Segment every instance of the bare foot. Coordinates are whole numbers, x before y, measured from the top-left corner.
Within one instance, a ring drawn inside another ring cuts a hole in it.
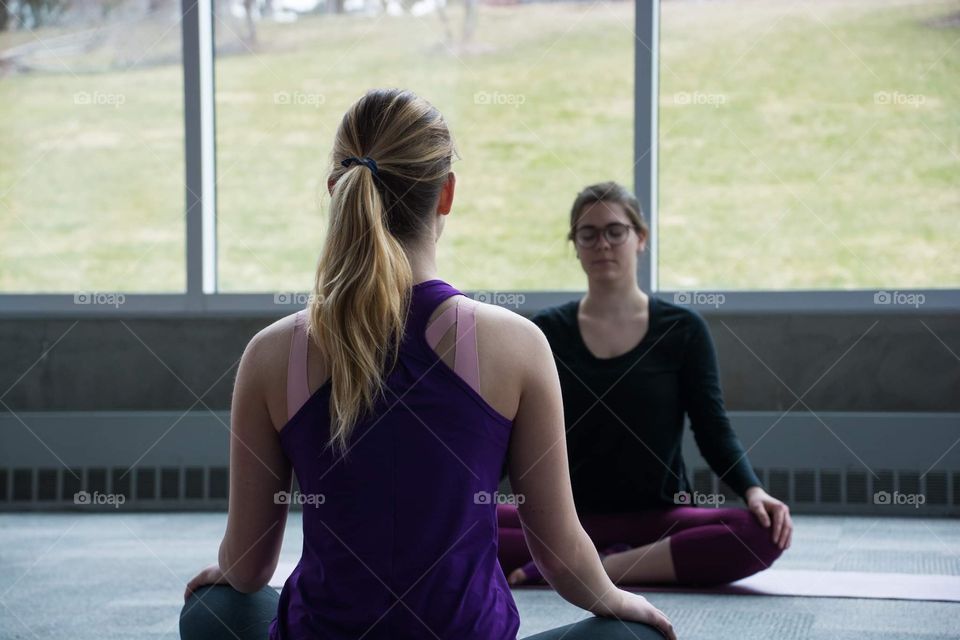
[[[514,585],[523,583],[526,579],[526,575],[522,568],[518,568],[511,572],[507,579],[509,585]]]

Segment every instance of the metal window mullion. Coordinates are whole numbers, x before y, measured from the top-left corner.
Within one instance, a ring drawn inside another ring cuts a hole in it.
[[[201,117],[203,199],[202,215],[203,221],[203,294],[213,294],[218,292],[217,271],[217,242],[216,223],[217,201],[216,178],[215,120],[214,37],[214,0],[198,0],[199,17]]]
[[[638,263],[638,283],[643,290],[652,293],[658,290],[658,180],[657,169],[658,147],[658,116],[659,0],[637,0],[635,8],[635,23],[634,126],[634,190],[646,215],[650,230],[647,246]]]
[[[184,89],[186,256],[186,284],[187,306],[191,311],[204,309],[205,295],[216,293],[216,257],[215,182],[213,88],[212,7],[211,0],[182,0],[182,38]]]

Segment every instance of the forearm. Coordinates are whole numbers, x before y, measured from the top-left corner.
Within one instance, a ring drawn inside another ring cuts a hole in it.
[[[760,481],[746,457],[742,457],[738,462],[735,457],[731,463],[730,458],[725,458],[710,466],[719,478],[723,481],[738,495],[745,499],[749,490],[754,487],[763,487]]]
[[[760,483],[731,424],[725,408],[715,350],[707,325],[701,318],[697,317],[691,328],[692,335],[688,344],[681,373],[681,385],[684,410],[690,421],[690,425],[701,454],[715,474],[740,496],[744,496],[747,489]]]
[[[237,559],[231,558],[225,538],[221,543],[218,553],[218,564],[222,575],[226,582],[236,590],[245,593],[253,592],[259,589],[263,586],[260,578],[252,578],[243,575],[238,572],[238,564]]]
[[[230,569],[232,565],[229,557],[226,539],[224,538],[221,542],[218,552],[218,565],[223,576],[231,586],[237,587],[241,581],[235,575],[231,575]]]
[[[579,525],[576,537],[566,548],[559,558],[553,558],[553,562],[545,564],[546,571],[542,571],[546,579],[559,595],[572,604],[600,616],[614,616],[619,612],[623,593],[611,581],[601,563],[598,552],[586,532]]]
[[[715,474],[740,496],[745,497],[746,491],[752,486],[762,486],[742,445],[736,436],[726,416],[713,416],[709,417],[699,417],[696,422],[691,421],[699,451]]]

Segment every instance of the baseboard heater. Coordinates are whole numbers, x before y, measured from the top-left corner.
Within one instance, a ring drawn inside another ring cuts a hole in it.
[[[23,412],[0,415],[0,511],[112,511],[120,508],[138,511],[221,510],[227,508],[229,412],[112,411],[108,412]],[[834,514],[862,514],[927,517],[960,515],[960,413],[730,412],[730,418],[754,468],[770,493],[790,503],[793,513]],[[683,446],[696,500],[701,496],[725,496],[706,504],[740,505],[734,494],[706,465],[688,429]]]

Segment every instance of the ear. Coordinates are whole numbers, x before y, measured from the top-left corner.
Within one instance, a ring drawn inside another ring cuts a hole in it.
[[[648,239],[648,234],[640,235],[638,249],[638,255],[642,253],[646,250],[646,247]]]
[[[328,192],[331,196],[336,182],[332,177],[329,177],[327,183],[328,188]]]
[[[442,215],[446,215],[450,213],[454,197],[456,182],[456,177],[453,171],[449,172],[441,191],[437,207],[437,212]]]

